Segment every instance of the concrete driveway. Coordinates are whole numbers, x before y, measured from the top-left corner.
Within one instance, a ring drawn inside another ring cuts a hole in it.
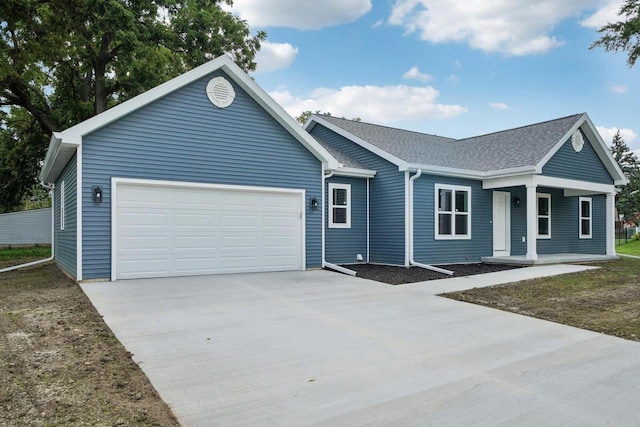
[[[121,281],[113,283],[90,283],[81,285],[113,331],[131,353],[183,425],[300,425],[354,426],[358,425],[517,426],[640,426],[640,344],[535,319],[436,297],[418,287],[392,286],[324,271],[314,271]]]

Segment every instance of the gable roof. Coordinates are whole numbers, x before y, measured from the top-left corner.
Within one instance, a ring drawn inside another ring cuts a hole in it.
[[[260,87],[225,54],[217,58],[191,70],[141,94],[61,132],[53,132],[39,179],[45,182],[54,182],[82,142],[82,137],[107,125],[217,70],[222,70],[296,139],[321,161],[326,169],[337,169],[339,165],[338,161],[321,145],[313,138]]]
[[[594,149],[613,178],[616,184],[626,184],[626,179],[588,116],[583,113],[493,133],[462,139],[455,139],[333,117],[322,115],[313,115],[305,126],[310,131],[316,124],[320,124],[338,133],[398,166],[400,170],[420,169],[436,174],[480,178],[528,173],[541,173],[543,167],[577,129],[581,128],[593,145]]]

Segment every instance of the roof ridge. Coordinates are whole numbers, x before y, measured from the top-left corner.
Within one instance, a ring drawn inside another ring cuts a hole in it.
[[[325,114],[313,114],[321,117],[328,117],[336,119],[350,122],[359,123],[371,126],[389,129],[399,131],[417,134],[420,135],[431,136],[446,139],[453,141],[457,140],[454,138],[433,134],[405,129],[384,125],[377,124],[363,121],[362,120],[358,121],[351,119],[347,119],[343,117],[339,117]]]
[[[463,141],[487,136],[506,132],[524,128],[531,127],[562,120],[572,117],[577,116],[582,116],[587,113],[577,113],[562,117],[543,121],[515,127],[511,128],[487,133],[458,139],[454,141]]]

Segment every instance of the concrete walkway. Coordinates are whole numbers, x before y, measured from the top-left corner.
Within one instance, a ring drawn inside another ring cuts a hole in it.
[[[401,286],[435,295],[450,292],[458,291],[509,283],[564,274],[573,273],[600,268],[598,267],[582,265],[559,264],[512,269],[497,272],[471,276],[458,277],[407,284]]]
[[[124,281],[81,285],[99,312],[185,426],[276,425],[296,426],[315,425],[340,426],[380,425],[401,426],[640,426],[640,344],[548,322],[433,296],[419,285],[391,286],[325,271],[312,271]]]

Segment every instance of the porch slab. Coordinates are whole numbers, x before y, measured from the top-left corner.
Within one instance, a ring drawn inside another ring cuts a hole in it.
[[[557,264],[584,262],[605,261],[618,259],[618,255],[580,254],[567,253],[563,254],[539,254],[537,260],[527,259],[525,255],[507,256],[502,256],[482,257],[481,261],[486,263],[503,264],[532,265]]]

